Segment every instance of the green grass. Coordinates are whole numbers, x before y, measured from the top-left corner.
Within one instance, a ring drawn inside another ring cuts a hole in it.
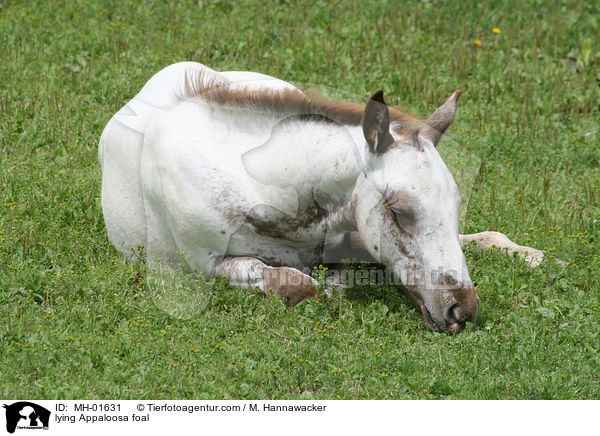
[[[448,398],[477,399],[600,398],[600,181],[599,160],[600,6],[596,1],[486,1],[469,4],[448,1],[374,2],[268,2],[182,1],[168,4],[146,1],[4,1],[0,1],[0,372],[0,397],[11,398]],[[561,267],[549,259],[536,269],[501,253],[466,249],[467,262],[483,303],[477,323],[458,336],[431,333],[407,299],[392,288],[356,288],[341,299],[306,301],[289,310],[279,301],[214,282],[209,297],[182,307],[173,302],[157,303],[145,263],[127,264],[106,239],[99,197],[101,173],[97,162],[97,141],[108,119],[159,69],[180,60],[198,60],[217,70],[254,70],[297,82],[319,84],[366,97],[381,87],[389,101],[426,116],[456,89],[465,90],[452,131],[454,141],[482,160],[482,167],[468,202],[462,231],[499,230],[517,242],[549,251],[570,264]]]

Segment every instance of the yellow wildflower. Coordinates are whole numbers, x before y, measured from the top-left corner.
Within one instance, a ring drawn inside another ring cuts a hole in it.
[[[479,40],[477,39],[472,42],[477,46],[481,46],[482,42]]]
[[[492,29],[493,33],[498,34],[502,33],[500,32],[502,31],[498,28],[494,28]]]

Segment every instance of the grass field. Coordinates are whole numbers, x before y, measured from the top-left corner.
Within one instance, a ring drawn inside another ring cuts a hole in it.
[[[114,398],[441,399],[495,399],[600,398],[600,140],[600,3],[582,1],[483,1],[479,2],[423,1],[398,2],[200,1],[1,1],[0,8],[0,398]],[[254,70],[296,82],[319,84],[366,98],[381,87],[389,100],[425,117],[456,89],[464,90],[451,134],[454,142],[482,161],[461,228],[467,233],[497,229],[522,244],[544,249],[569,263],[558,266],[550,257],[535,269],[501,252],[465,251],[482,303],[478,322],[454,337],[429,331],[406,297],[386,287],[354,289],[341,299],[314,299],[287,310],[282,302],[215,282],[208,302],[180,307],[155,303],[144,262],[128,264],[108,242],[102,218],[97,143],[106,122],[157,70],[182,59],[202,62],[217,70]]]

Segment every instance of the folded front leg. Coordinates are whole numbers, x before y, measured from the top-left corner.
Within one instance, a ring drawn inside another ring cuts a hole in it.
[[[229,280],[231,285],[248,289],[257,287],[268,295],[279,295],[288,306],[296,304],[302,300],[317,295],[317,281],[308,275],[294,268],[288,267],[272,267],[255,258],[249,257],[232,257],[224,259],[216,265],[215,271],[217,275],[226,276]]]

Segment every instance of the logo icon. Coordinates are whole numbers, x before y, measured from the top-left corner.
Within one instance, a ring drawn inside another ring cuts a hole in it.
[[[48,429],[50,416],[51,412],[43,407],[31,402],[21,401],[23,402],[17,402],[10,405],[2,405],[6,410],[6,428],[9,433],[14,433],[16,428],[23,429]]]

